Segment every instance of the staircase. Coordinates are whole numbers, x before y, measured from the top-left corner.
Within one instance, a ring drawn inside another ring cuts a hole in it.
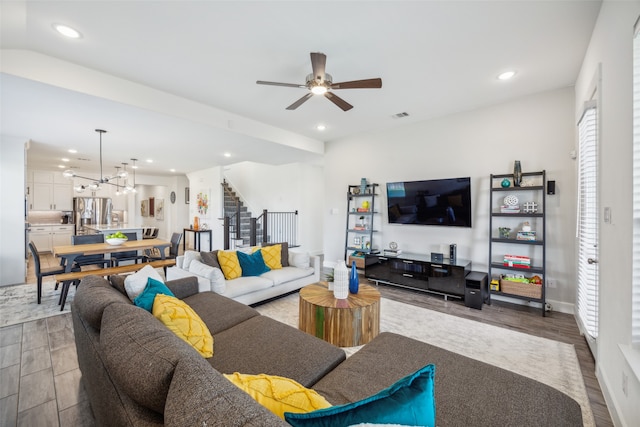
[[[240,239],[242,239],[242,245],[250,245],[250,220],[252,216],[251,212],[249,212],[243,202],[227,182],[223,180],[224,207],[223,209],[225,217],[231,218],[231,233],[230,239],[235,239],[236,235],[237,225],[235,224],[236,212],[239,208],[240,216]],[[257,231],[261,233],[261,228]]]

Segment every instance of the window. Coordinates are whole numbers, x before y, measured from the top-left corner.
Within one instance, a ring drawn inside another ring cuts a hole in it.
[[[633,189],[633,271],[632,294],[632,341],[635,345],[640,347],[640,37],[639,32],[640,28],[640,24],[636,24],[635,33],[633,44]]]
[[[579,154],[578,181],[579,186],[577,223],[578,229],[578,275],[577,314],[580,325],[594,354],[593,347],[598,336],[598,302],[599,296],[598,273],[598,202],[597,197],[598,145],[598,114],[595,100],[586,102],[583,113],[578,124]]]

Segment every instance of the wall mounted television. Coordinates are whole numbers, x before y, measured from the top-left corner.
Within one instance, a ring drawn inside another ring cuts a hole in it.
[[[387,183],[388,220],[390,224],[429,225],[442,226],[472,227],[471,188],[469,176],[462,178],[440,179],[416,181],[392,182]]]

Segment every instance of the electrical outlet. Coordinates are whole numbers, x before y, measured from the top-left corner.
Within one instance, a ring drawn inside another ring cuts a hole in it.
[[[555,279],[554,279],[548,278],[550,279],[546,279],[546,287],[549,288],[556,288],[556,283]]]
[[[628,397],[628,377],[624,371],[622,374],[622,390],[625,397]]]

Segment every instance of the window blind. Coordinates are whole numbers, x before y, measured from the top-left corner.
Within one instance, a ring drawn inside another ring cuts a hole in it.
[[[595,101],[589,101],[578,124],[579,154],[579,162],[578,179],[579,185],[578,216],[578,276],[577,313],[584,333],[594,339],[598,337],[598,299],[599,295],[598,278],[598,263],[587,263],[588,259],[598,260],[598,218],[597,195],[597,170],[598,165],[597,140],[598,136],[597,125],[597,111]]]
[[[633,261],[632,294],[632,342],[637,345],[640,345],[640,38],[637,26],[633,44],[633,189]]]

